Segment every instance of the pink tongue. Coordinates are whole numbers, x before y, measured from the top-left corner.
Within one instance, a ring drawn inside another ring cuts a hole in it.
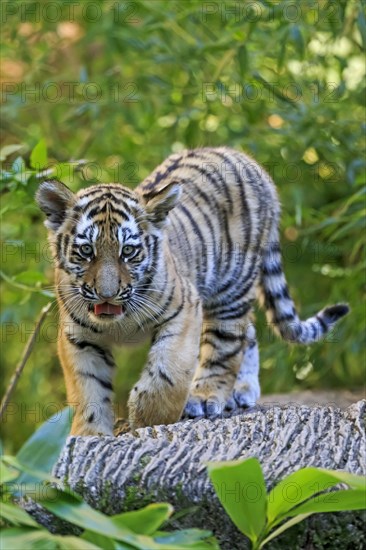
[[[116,305],[105,302],[106,303],[96,304],[94,307],[94,312],[97,316],[102,314],[113,315],[117,315],[122,313],[122,306],[120,305]]]

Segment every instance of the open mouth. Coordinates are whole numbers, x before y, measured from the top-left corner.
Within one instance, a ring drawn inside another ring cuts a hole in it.
[[[118,305],[107,303],[109,302],[105,302],[103,303],[94,305],[94,314],[97,316],[101,316],[106,315],[111,316],[118,315],[122,314],[123,310],[123,309],[122,305]]]

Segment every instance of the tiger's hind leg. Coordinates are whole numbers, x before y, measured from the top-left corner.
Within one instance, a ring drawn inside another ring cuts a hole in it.
[[[236,319],[222,320],[218,318],[206,318],[204,320],[201,336],[200,359],[200,365],[195,374],[191,387],[190,396],[185,408],[185,416],[190,418],[203,417],[216,417],[222,414],[228,400],[232,394],[243,358],[246,337],[242,318]]]
[[[260,396],[259,369],[259,352],[254,325],[249,325],[246,334],[245,349],[242,362],[237,376],[232,395],[227,402],[226,407],[229,409],[234,409],[238,407],[242,407],[246,408],[255,406],[256,403]]]

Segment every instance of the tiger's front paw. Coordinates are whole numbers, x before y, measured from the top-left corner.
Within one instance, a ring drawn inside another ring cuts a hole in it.
[[[226,403],[226,409],[233,411],[233,410],[245,408],[245,409],[252,408],[255,406],[260,396],[260,387],[259,382],[257,377],[250,378],[248,377],[247,381],[236,382],[236,383],[231,396],[228,399]]]
[[[260,396],[260,386],[258,378],[256,375],[249,375],[241,381],[237,381],[234,387],[233,394],[233,398],[237,406],[245,408],[250,408],[255,406]]]
[[[191,396],[188,400],[183,413],[183,418],[209,418],[213,419],[221,416],[225,408],[225,403],[221,402],[217,399],[213,397],[206,399],[203,397]]]
[[[184,410],[183,417],[186,418],[209,418],[213,419],[221,416],[225,409],[227,400],[224,392],[216,388],[208,387],[207,382],[205,385],[196,383],[192,389]]]
[[[160,391],[156,391],[150,388],[149,390],[142,390],[136,386],[131,392],[128,403],[130,425],[132,429],[149,426],[174,423],[179,420],[183,406],[185,396],[177,395],[175,399],[171,396]]]
[[[260,396],[260,387],[257,375],[248,375],[241,381],[237,380],[229,398],[225,396],[225,392],[218,389],[217,390],[199,387],[194,387],[186,404],[184,411],[183,418],[209,418],[213,419],[221,416],[225,410],[230,411],[240,408],[250,408],[255,406]]]

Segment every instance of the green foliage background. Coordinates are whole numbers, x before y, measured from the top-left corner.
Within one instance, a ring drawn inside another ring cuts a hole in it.
[[[364,49],[366,42],[366,23],[361,1],[245,2],[205,2],[194,0],[138,0],[130,2],[3,2],[3,96],[2,146],[20,144],[19,150],[3,149],[4,168],[22,171],[19,155],[29,165],[30,151],[43,139],[48,147],[48,167],[58,163],[57,175],[74,190],[98,181],[118,181],[129,186],[134,186],[171,152],[187,147],[225,144],[247,151],[270,171],[278,187],[283,206],[282,229],[285,268],[291,290],[303,318],[329,303],[349,301],[353,312],[326,341],[310,347],[290,347],[273,338],[265,324],[262,312],[258,313],[262,368],[261,375],[263,392],[270,393],[302,388],[359,387],[364,383],[364,331],[365,203],[363,139]],[[4,391],[41,307],[50,299],[42,292],[52,285],[52,271],[42,219],[33,199],[38,179],[25,176],[10,179],[5,175],[2,185],[2,268],[7,280],[2,284],[2,382]],[[56,355],[56,307],[44,327],[9,407],[3,427],[10,453],[36,426],[65,404],[64,384]],[[139,374],[147,348],[117,352],[120,367],[117,378],[118,414],[123,414],[128,391]],[[84,159],[83,169],[71,170],[68,161]]]

